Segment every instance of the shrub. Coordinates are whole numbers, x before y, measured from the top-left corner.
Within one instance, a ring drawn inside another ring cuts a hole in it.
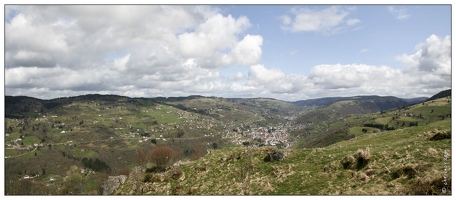
[[[171,163],[175,155],[175,153],[172,148],[166,145],[162,146],[158,146],[152,149],[150,153],[150,159],[156,164],[158,169],[161,171],[165,171],[166,167],[168,167]]]
[[[357,162],[356,168],[359,170],[367,166],[369,162],[370,152],[370,148],[366,147],[368,148],[364,149],[365,150],[360,149],[353,155]]]
[[[342,165],[344,169],[350,169],[354,167],[356,159],[355,161],[355,158],[352,156],[348,156],[344,158],[339,162],[342,164]]]
[[[324,172],[332,172],[337,171],[337,170],[339,166],[335,160],[334,162],[332,162],[328,164],[324,167]]]
[[[410,179],[415,177],[417,173],[417,172],[414,168],[414,167],[410,165],[406,165],[398,169],[394,172],[393,171],[392,178],[394,179],[398,178],[404,175],[408,175],[406,176]]]
[[[430,138],[427,140],[434,141],[446,139],[451,139],[451,132],[449,131],[433,131],[438,133],[436,133]]]
[[[395,171],[393,172],[392,177],[394,179],[398,178],[404,175],[405,175],[410,179],[415,178],[418,172],[422,172],[427,170],[432,164],[427,164],[423,165],[419,164],[418,165],[414,165],[408,164],[410,165],[406,165],[399,168]]]
[[[367,147],[366,149],[360,149],[354,154],[350,156],[348,156],[342,159],[340,162],[342,165],[344,169],[355,169],[359,170],[367,166],[369,162],[370,152],[370,148]]]
[[[403,192],[410,195],[451,195],[451,176],[447,181],[447,185],[443,184],[446,182],[443,179],[443,177],[439,177],[432,180],[427,179],[425,180],[422,178],[417,178],[415,182],[413,183],[411,187],[409,187],[405,188]]]
[[[284,159],[284,155],[281,151],[275,150],[274,149],[272,153],[268,153],[264,159],[265,162],[269,162],[273,160],[278,161],[280,161]]]

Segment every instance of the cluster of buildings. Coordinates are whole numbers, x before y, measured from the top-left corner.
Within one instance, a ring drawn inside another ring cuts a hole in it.
[[[253,128],[243,131],[229,131],[221,138],[231,139],[233,143],[240,145],[241,144],[252,144],[252,146],[264,146],[262,145],[270,146],[283,145],[281,146],[287,148],[291,146],[291,137],[287,132],[287,128],[283,125],[272,127],[263,127]]]

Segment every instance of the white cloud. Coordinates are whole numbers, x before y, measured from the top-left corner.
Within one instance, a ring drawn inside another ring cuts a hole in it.
[[[119,58],[114,60],[114,66],[116,70],[120,71],[124,71],[128,68],[127,67],[126,65],[130,58],[130,54],[129,54],[121,58]]]
[[[406,9],[402,7],[398,8],[393,6],[388,6],[387,9],[394,17],[400,20],[408,19],[411,15],[407,14],[407,13]]]
[[[237,40],[236,34],[240,33],[250,26],[249,20],[245,17],[241,17],[236,20],[230,15],[225,17],[220,14],[216,15],[211,17],[197,27],[196,28],[195,32],[190,32],[184,33],[178,36],[180,50],[183,56],[192,57],[211,57],[215,52],[224,50],[230,48],[235,45],[238,41]]]
[[[237,64],[247,66],[255,64],[259,62],[261,58],[262,52],[261,45],[262,47],[263,40],[261,36],[255,35],[246,35],[243,40],[236,44],[232,50],[231,54]]]
[[[189,95],[193,91],[212,92],[223,85],[219,83],[221,78],[217,69],[231,65],[241,65],[250,66],[260,61],[262,52],[261,48],[263,40],[259,35],[242,34],[251,26],[247,17],[234,18],[230,15],[225,16],[221,15],[219,9],[207,6],[157,6],[109,5],[43,6],[24,6],[6,7],[7,13],[13,13],[5,24],[5,83],[7,93],[12,95],[20,93],[19,89],[26,91],[36,88],[40,91],[50,91],[50,93],[41,93],[39,97],[51,96],[56,98],[60,94],[83,94],[88,91],[93,91],[120,94],[144,94],[149,96],[179,94],[185,94],[179,90],[187,90]]]
[[[361,22],[360,20],[355,18],[350,18],[352,19],[348,19],[346,22],[347,25],[352,26]]]
[[[418,77],[413,80],[418,84],[421,85],[425,88],[428,88],[423,85],[428,85],[429,88],[436,87],[449,87],[451,82],[451,36],[446,36],[442,38],[432,34],[425,42],[421,43],[416,46],[416,53],[410,55],[406,54],[397,56],[396,59],[404,63],[405,65],[405,72]]]
[[[350,8],[343,7],[334,6],[321,10],[316,10],[305,8],[301,8],[295,7],[290,11],[294,18],[293,17],[293,21],[290,16],[286,15],[279,17],[282,19],[282,23],[281,28],[288,31],[295,32],[306,32],[310,31],[321,32],[329,34],[340,32],[348,28],[348,26],[352,26],[361,22],[359,19],[354,18],[346,19],[346,17],[355,9],[348,7]]]
[[[247,82],[247,85],[251,85],[270,84],[274,83],[277,81],[285,78],[286,77],[285,73],[284,73],[278,69],[267,69],[262,65],[255,65],[251,67],[249,71],[249,82]]]
[[[186,96],[196,94],[227,97],[269,97],[287,100],[295,100],[325,96],[344,96],[368,94],[407,96],[430,95],[451,86],[451,36],[440,38],[434,35],[416,46],[416,53],[400,55],[396,58],[404,63],[404,68],[397,69],[392,67],[363,64],[337,64],[317,65],[307,74],[288,74],[274,66],[261,65],[263,36],[248,33],[250,22],[248,18],[220,14],[220,10],[206,6],[83,6],[43,6],[25,6],[5,7],[8,18],[5,22],[5,95],[24,95],[47,99],[62,96],[71,96],[92,93],[113,94],[150,97],[161,96]],[[331,7],[323,10],[315,10],[295,8],[291,11],[291,16],[281,16],[282,27],[292,32],[313,31],[325,33],[331,33],[355,27],[361,22],[357,19],[349,16],[355,9],[346,7]],[[249,74],[240,72],[230,77],[220,75],[219,69],[232,65],[249,67]],[[296,50],[288,52],[292,55],[296,54]]]
[[[286,25],[290,25],[292,21],[292,20],[289,16],[285,15],[281,16],[278,18],[281,19],[283,24]]]
[[[245,76],[242,72],[238,72],[236,75],[232,76],[230,76],[230,80],[235,81],[239,80],[243,80],[245,77]]]
[[[435,35],[431,35],[425,42],[421,43],[416,46],[416,53],[409,55],[405,54],[397,56],[396,59],[403,62],[407,70],[411,72],[416,72],[418,71],[428,73],[430,72],[439,75],[451,76],[451,36],[447,36],[443,38],[439,38],[439,37]]]

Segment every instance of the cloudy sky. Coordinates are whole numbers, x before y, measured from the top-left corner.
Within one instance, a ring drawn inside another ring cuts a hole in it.
[[[24,6],[6,5],[4,12],[4,81],[5,95],[23,95],[46,99],[96,93],[122,95],[132,97],[182,96],[195,95],[227,97],[267,97],[290,101],[331,96],[378,95],[384,96],[413,97],[430,96],[440,91],[451,88],[451,6],[421,5],[225,5],[95,5]]]

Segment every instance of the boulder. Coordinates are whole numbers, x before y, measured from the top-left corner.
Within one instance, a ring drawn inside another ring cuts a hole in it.
[[[126,180],[127,176],[123,175],[119,175],[121,176],[109,176],[107,181],[103,184],[103,195],[109,195],[113,194],[113,193],[120,185],[124,184],[125,180]]]

